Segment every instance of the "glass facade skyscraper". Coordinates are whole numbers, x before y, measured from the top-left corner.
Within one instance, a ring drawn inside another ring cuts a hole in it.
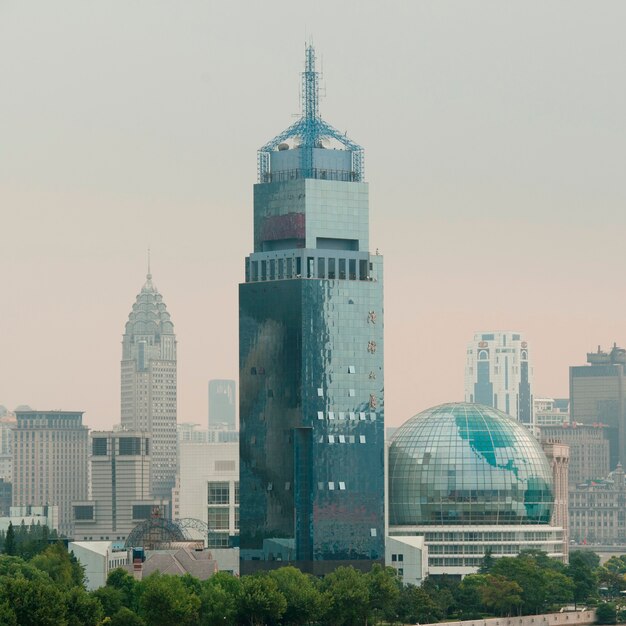
[[[309,46],[303,78],[303,117],[259,151],[259,181],[254,190],[254,251],[246,260],[246,282],[240,285],[240,449],[241,461],[240,540],[242,573],[294,561],[304,570],[322,573],[347,562],[366,567],[384,556],[384,484],[383,305],[382,256],[369,253],[368,185],[362,179],[362,149],[319,118],[314,52]]]

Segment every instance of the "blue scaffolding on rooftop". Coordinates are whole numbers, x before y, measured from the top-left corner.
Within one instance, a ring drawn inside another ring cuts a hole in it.
[[[282,143],[291,138],[298,138],[299,142],[297,146],[300,150],[300,178],[316,178],[313,166],[313,149],[323,147],[323,140],[333,139],[340,143],[346,150],[351,152],[351,164],[352,168],[351,177],[353,181],[362,181],[364,173],[364,155],[362,147],[347,138],[345,134],[340,132],[321,119],[319,112],[319,74],[316,70],[315,48],[311,45],[306,45],[305,70],[302,74],[302,90],[303,114],[295,123],[261,147],[258,152],[258,182],[271,182],[271,166],[270,153],[276,149]]]

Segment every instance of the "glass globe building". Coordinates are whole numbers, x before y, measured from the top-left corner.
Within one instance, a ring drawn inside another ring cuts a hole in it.
[[[539,443],[523,425],[497,409],[472,403],[456,403],[438,406],[422,412],[410,419],[396,431],[388,447],[388,513],[389,535],[395,538],[423,536],[428,555],[428,573],[466,574],[476,570],[488,548],[494,555],[513,555],[525,547],[535,547],[563,559],[563,531],[550,525],[554,503],[552,469]],[[404,555],[395,554],[395,563],[405,562]]]

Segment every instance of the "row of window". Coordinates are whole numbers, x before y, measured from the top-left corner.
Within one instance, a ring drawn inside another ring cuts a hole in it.
[[[326,418],[329,420],[344,420],[348,419],[353,421],[357,419],[357,414],[359,420],[362,421],[368,419],[368,413],[363,411],[359,412],[338,412],[330,411],[326,414],[322,411],[318,411],[317,416],[319,420],[323,420]],[[372,422],[376,420],[376,412],[369,412],[369,418]]]

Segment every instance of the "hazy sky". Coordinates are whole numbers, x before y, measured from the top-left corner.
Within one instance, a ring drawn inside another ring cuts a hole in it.
[[[311,36],[323,61],[325,94],[321,107],[323,117],[365,147],[371,206],[371,244],[385,255],[386,411],[388,425],[397,425],[429,405],[462,399],[465,345],[477,329],[514,329],[526,333],[532,352],[537,395],[567,396],[569,365],[584,363],[586,351],[626,340],[626,175],[626,2],[480,2],[280,1],[48,1],[0,0],[0,405],[85,410],[87,425],[101,429],[119,421],[119,367],[123,327],[146,273],[146,248],[151,247],[154,280],[169,307],[179,342],[179,420],[206,424],[208,378],[237,378],[237,285],[243,278],[244,257],[252,249],[252,198],[257,148],[291,123],[298,110],[304,43]]]

